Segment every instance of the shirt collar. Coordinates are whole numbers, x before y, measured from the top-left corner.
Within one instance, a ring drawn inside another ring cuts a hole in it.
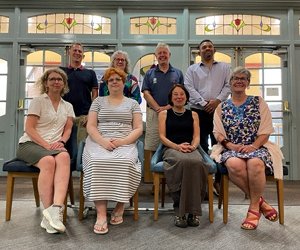
[[[84,68],[82,65],[78,68],[77,69],[83,70]],[[70,69],[75,69],[70,65],[67,67]]]
[[[205,64],[201,61],[199,64],[199,66],[204,66]],[[212,64],[218,64],[217,60],[216,62],[214,59]]]

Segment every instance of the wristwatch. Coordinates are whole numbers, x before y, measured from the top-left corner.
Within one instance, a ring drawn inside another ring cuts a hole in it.
[[[226,143],[231,141],[229,140],[225,138],[225,140],[224,138],[221,142],[221,144],[225,149],[226,147]]]

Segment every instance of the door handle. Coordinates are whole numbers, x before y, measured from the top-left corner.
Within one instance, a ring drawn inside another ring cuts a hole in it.
[[[23,99],[19,99],[18,102],[18,106],[17,110],[24,110],[24,100]]]
[[[286,99],[286,102],[285,100],[283,104],[284,108],[283,111],[287,113],[290,113],[291,112],[289,107],[289,103]]]

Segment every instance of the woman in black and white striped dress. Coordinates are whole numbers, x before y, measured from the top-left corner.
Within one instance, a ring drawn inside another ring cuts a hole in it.
[[[141,110],[137,101],[124,97],[123,91],[126,74],[121,70],[114,68],[110,68],[105,71],[104,79],[108,86],[110,95],[105,97],[99,97],[95,99],[91,106],[88,118],[87,129],[89,136],[88,136],[83,154],[83,167],[84,177],[83,182],[84,196],[89,200],[94,202],[97,210],[97,220],[94,227],[94,232],[98,234],[106,234],[108,231],[106,214],[107,213],[107,200],[118,201],[111,215],[110,224],[117,225],[123,222],[124,203],[128,201],[134,194],[140,182],[141,176],[141,164],[138,159],[138,153],[136,141],[142,135],[142,119]]]

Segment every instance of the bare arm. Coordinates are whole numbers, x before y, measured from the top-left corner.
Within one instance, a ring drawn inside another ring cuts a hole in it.
[[[48,150],[50,150],[50,144],[43,139],[36,130],[35,128],[38,120],[40,118],[36,115],[33,115],[29,114],[26,121],[25,126],[25,131],[32,141]]]
[[[147,104],[154,110],[158,113],[159,113],[164,110],[170,109],[172,107],[169,104],[165,106],[159,106],[152,96],[150,92],[151,91],[145,90],[143,92],[144,96],[144,98],[147,102]]]

